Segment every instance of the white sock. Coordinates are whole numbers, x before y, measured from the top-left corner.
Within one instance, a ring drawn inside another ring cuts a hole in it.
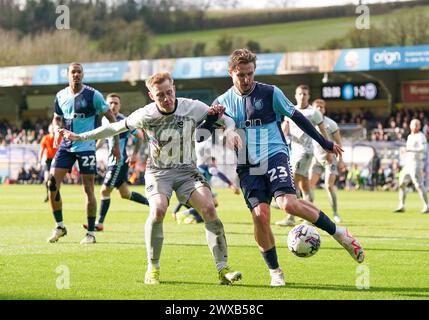
[[[56,225],[58,227],[64,228],[64,224],[61,220],[61,222],[57,222]]]

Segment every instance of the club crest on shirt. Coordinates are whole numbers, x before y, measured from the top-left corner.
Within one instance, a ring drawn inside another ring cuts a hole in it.
[[[262,99],[257,99],[259,100],[255,100],[254,103],[254,108],[257,110],[262,110],[263,108],[263,103]]]

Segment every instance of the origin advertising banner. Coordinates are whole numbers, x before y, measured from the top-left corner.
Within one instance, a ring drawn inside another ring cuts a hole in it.
[[[401,69],[416,69],[429,67],[429,45],[423,45],[419,46],[397,47],[373,48],[370,49],[370,70],[376,70]]]

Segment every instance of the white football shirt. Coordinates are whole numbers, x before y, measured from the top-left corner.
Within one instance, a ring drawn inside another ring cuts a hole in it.
[[[424,156],[427,150],[427,140],[424,134],[421,131],[415,134],[412,133],[408,136],[406,144],[406,166],[419,166],[423,165]]]
[[[144,130],[147,136],[149,145],[149,159],[147,164],[148,168],[162,169],[196,167],[195,140],[195,131],[197,124],[205,118],[210,107],[201,101],[183,98],[177,98],[176,107],[174,111],[170,113],[165,113],[159,110],[155,103],[150,104],[137,110],[128,116],[126,120],[126,127],[131,130],[138,128]]]
[[[312,153],[313,149],[312,138],[302,131],[293,121],[289,121],[290,128],[291,142],[292,140],[291,147],[293,153]],[[300,109],[299,107],[295,106],[295,108],[305,116],[314,126],[318,126],[319,124],[323,122],[323,116],[320,111],[310,106],[309,106],[304,109]]]
[[[324,116],[323,121],[325,127],[328,134],[328,139],[332,141],[333,141],[333,134],[339,130],[339,128],[336,122],[330,118],[326,116]],[[312,142],[313,143],[314,151],[314,155],[319,162],[322,163],[326,161],[327,153],[314,139]],[[317,126],[317,129],[320,133],[320,130]]]

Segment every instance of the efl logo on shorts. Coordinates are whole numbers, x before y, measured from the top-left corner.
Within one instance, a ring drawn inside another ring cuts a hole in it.
[[[154,185],[151,185],[147,187],[146,190],[148,192],[149,192],[153,191],[154,187]]]

